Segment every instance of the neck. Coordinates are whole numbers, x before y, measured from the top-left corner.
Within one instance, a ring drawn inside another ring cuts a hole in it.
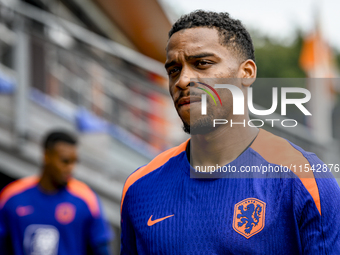
[[[217,166],[215,165],[223,166],[231,162],[237,158],[249,145],[253,141],[257,135],[259,131],[257,128],[247,126],[237,125],[233,127],[228,126],[228,127],[221,126],[212,132],[202,135],[192,135],[191,140],[191,146],[190,150],[191,158],[190,162],[193,168],[197,166]]]
[[[50,177],[46,174],[46,171],[43,171],[43,172],[40,179],[39,184],[40,189],[45,193],[55,193],[61,188],[54,184]]]

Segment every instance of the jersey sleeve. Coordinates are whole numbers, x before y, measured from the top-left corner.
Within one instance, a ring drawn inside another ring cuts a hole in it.
[[[113,233],[110,226],[105,217],[101,203],[97,195],[98,204],[99,204],[100,211],[99,215],[95,216],[92,215],[91,218],[89,233],[89,237],[91,246],[94,253],[94,254],[99,255],[106,254],[110,254],[109,252],[107,253],[103,253],[103,250],[108,250],[102,248],[108,246],[104,244],[108,244],[112,241],[113,237]]]
[[[1,208],[0,211],[0,240],[3,240],[8,234],[8,230],[6,224],[4,212],[4,208]],[[1,245],[1,241],[0,243]]]
[[[135,232],[131,221],[129,216],[128,207],[128,199],[129,201],[128,194],[127,194],[124,200],[124,202],[122,206],[121,219],[121,255],[129,254],[133,255],[134,254],[138,254],[137,252],[136,241]]]
[[[135,233],[132,223],[130,219],[128,207],[129,207],[129,197],[128,193],[129,189],[125,190],[127,186],[128,179],[135,173],[144,166],[140,166],[142,167],[137,168],[129,177],[125,183],[123,190],[121,205],[121,255],[128,254],[138,254],[137,249]]]
[[[8,255],[13,253],[12,250],[12,248],[10,244],[11,243],[10,234],[10,230],[9,228],[7,215],[6,213],[7,207],[5,204],[0,210],[0,253],[4,255]],[[0,197],[0,205],[3,202],[1,196]]]
[[[136,234],[132,220],[137,218],[129,208],[132,203],[129,201],[133,197],[132,194],[135,195],[131,190],[132,186],[138,180],[144,177],[144,176],[161,167],[172,158],[178,155],[186,149],[189,139],[187,141],[176,147],[170,149],[162,153],[156,157],[150,162],[146,165],[140,167],[133,172],[127,179],[124,185],[122,194],[121,205],[121,254],[137,254],[137,248],[138,244],[136,241]],[[133,215],[133,217],[130,216]]]
[[[112,240],[113,234],[111,229],[104,215],[102,207],[101,202],[97,194],[88,186],[84,183],[75,179],[71,179],[68,184],[67,190],[71,195],[80,199],[85,203],[87,208],[86,212],[89,213],[86,217],[87,221],[86,230],[86,238],[90,247],[93,252],[103,250],[99,247],[103,247],[103,244],[108,243]]]
[[[5,241],[8,235],[8,232],[7,227],[5,223],[4,214],[4,210],[2,207],[0,210],[0,249],[2,252],[5,248],[6,243]]]
[[[312,192],[318,192],[319,196],[319,201],[317,201],[311,196],[311,191],[306,188],[298,179],[295,183],[294,195],[295,211],[299,231],[303,254],[340,254],[340,215],[338,211],[340,207],[340,190],[339,186],[334,178],[331,174],[324,174],[320,175],[314,173],[317,189]],[[316,163],[317,161],[309,160],[310,164]],[[324,164],[321,161],[317,163]]]

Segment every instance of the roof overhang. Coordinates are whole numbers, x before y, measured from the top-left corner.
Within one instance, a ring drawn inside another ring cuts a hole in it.
[[[157,0],[127,0],[123,1],[119,0],[93,0],[124,33],[133,43],[140,52],[159,61],[164,62],[166,57],[165,50],[167,39],[167,35],[172,25]]]

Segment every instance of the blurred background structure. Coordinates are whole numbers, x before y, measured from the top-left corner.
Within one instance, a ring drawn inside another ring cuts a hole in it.
[[[146,164],[157,154],[184,141],[187,137],[181,129],[182,124],[177,115],[168,94],[166,73],[163,67],[167,37],[172,21],[188,10],[171,5],[170,1],[140,0],[0,0],[0,188],[15,179],[38,173],[41,157],[40,140],[48,130],[59,127],[67,128],[79,134],[81,160],[74,176],[85,182],[101,196],[106,214],[116,234],[114,248],[117,254],[119,250],[120,200],[124,182],[130,173],[138,167]],[[316,25],[305,31],[296,29],[288,42],[274,37],[252,27],[259,77],[282,78],[339,78],[337,64],[340,58],[336,51],[340,49],[330,45],[322,35],[321,28]],[[307,150],[315,152],[328,163],[339,163],[340,109],[338,84],[330,84],[328,89],[317,93],[326,93],[332,100],[321,109],[328,112],[327,137],[318,137],[312,128],[313,124],[305,122],[293,129],[265,127],[269,130],[290,140]]]

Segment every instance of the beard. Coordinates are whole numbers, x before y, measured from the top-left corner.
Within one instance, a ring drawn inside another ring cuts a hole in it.
[[[186,121],[179,115],[182,121],[183,125],[183,131],[188,134],[193,135],[204,135],[209,133],[219,128],[223,127],[223,125],[213,126],[214,122],[214,119],[225,119],[229,121],[229,120],[233,115],[231,114],[232,110],[232,105],[230,101],[226,103],[223,109],[212,111],[206,115],[202,116],[200,112],[197,112],[197,108],[196,110],[190,110],[190,119],[189,123]],[[210,109],[217,106],[214,105],[210,104]]]
[[[213,102],[209,96],[207,99],[207,103],[206,107],[210,110],[209,111],[208,115],[201,115],[201,109],[196,106],[190,109],[190,120],[188,121],[184,120],[184,116],[179,113],[179,109],[176,109],[179,116],[182,121],[183,125],[183,132],[193,135],[202,135],[207,134],[215,130],[218,127],[213,127],[214,119],[229,119],[231,113],[233,108],[232,101],[232,97],[231,92],[227,92],[230,95],[224,96],[226,102],[223,103],[223,107],[219,105]],[[182,98],[186,96],[195,97],[201,97],[202,93],[198,93],[195,89],[190,89],[190,91],[186,93],[182,90],[179,96],[175,102],[175,105],[178,105],[178,101]]]
[[[207,134],[214,130],[213,123],[214,118],[211,116],[205,116],[205,117],[198,120],[194,123],[190,123],[190,124],[187,123],[182,120],[183,124],[183,128],[184,132],[192,135],[196,135],[200,134],[202,135]]]

